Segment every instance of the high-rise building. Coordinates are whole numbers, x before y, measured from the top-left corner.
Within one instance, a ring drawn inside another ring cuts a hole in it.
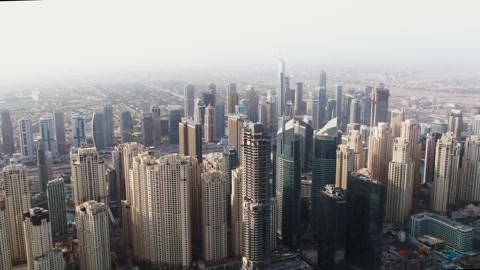
[[[179,142],[179,124],[181,121],[181,111],[177,109],[172,109],[168,110],[168,115],[169,135],[169,142],[172,144],[178,144]]]
[[[348,145],[342,144],[337,147],[336,156],[336,167],[335,186],[339,187],[345,190],[347,189],[347,181],[349,173],[353,171],[353,166],[354,160],[353,155],[353,151]]]
[[[400,137],[400,134],[402,126],[402,122],[406,121],[405,120],[405,112],[403,108],[400,110],[392,110],[391,113],[391,117],[390,126],[392,130],[392,135],[395,137]]]
[[[337,116],[337,121],[340,121],[342,117],[342,112],[343,106],[342,108],[343,94],[343,90],[341,85],[335,85],[334,98],[336,102],[335,115],[336,118]]]
[[[226,179],[226,186],[227,184],[226,190],[227,218],[227,222],[231,222],[232,218],[231,207],[231,203],[232,197],[231,199],[232,191],[232,170],[233,170],[238,167],[238,157],[236,149],[232,146],[230,145],[226,145],[223,149],[223,156],[224,168]]]
[[[228,118],[228,144],[233,146],[237,152],[238,156],[238,163],[241,163],[242,159],[242,153],[243,133],[245,121],[245,117],[238,115],[229,115]]]
[[[411,157],[412,147],[404,137],[395,138],[395,142],[393,148],[392,160],[389,164],[388,171],[387,189],[386,214],[385,221],[390,223],[399,224],[403,224],[406,220],[408,218],[412,203],[414,173],[415,165]]]
[[[448,202],[449,194],[451,191],[448,189],[452,186],[451,179],[453,175],[452,164],[456,143],[455,138],[455,134],[452,132],[448,132],[443,134],[440,140],[437,142],[436,147],[434,181],[432,188],[431,201],[431,206],[433,211],[441,213],[445,213]]]
[[[242,179],[243,185],[243,220],[244,228],[243,235],[244,239],[243,244],[243,269],[261,269],[270,267],[269,256],[271,252],[271,237],[276,237],[272,234],[271,227],[273,225],[272,218],[272,197],[270,173],[270,168],[271,164],[270,160],[271,142],[269,138],[264,134],[263,125],[255,123],[250,123],[245,127],[243,135],[243,153],[242,157],[243,171]]]
[[[295,106],[294,104],[295,110],[295,114],[297,115],[301,115],[305,114],[306,109],[305,106],[306,105],[304,101],[303,100],[303,82],[296,82],[295,97]]]
[[[319,215],[318,248],[317,265],[322,269],[343,269],[345,264],[345,254],[347,206],[346,197],[343,189],[330,185],[326,185],[319,193]]]
[[[50,117],[43,117],[39,119],[39,125],[40,133],[41,137],[40,142],[45,150],[51,152],[53,158],[54,157],[55,158],[57,153],[55,140],[54,135],[55,134],[54,130],[54,126],[53,119]]]
[[[205,114],[206,106],[204,102],[202,100],[198,99],[195,105],[195,109],[194,120],[195,121],[199,123],[203,126],[205,122],[205,118],[204,120]]]
[[[211,169],[201,174],[201,183],[202,197],[201,195],[202,228],[203,258],[208,265],[215,265],[226,261],[227,257],[227,227],[225,194],[227,185],[226,182],[225,174],[219,171]]]
[[[152,112],[154,116],[154,117],[161,116],[161,112],[162,110],[160,106],[158,105],[151,105],[150,108],[150,112]]]
[[[184,90],[184,112],[185,118],[192,120],[194,116],[194,110],[195,100],[194,102],[195,96],[195,90],[193,85],[189,84],[190,85],[185,85]]]
[[[31,207],[30,195],[28,185],[26,167],[23,165],[16,165],[9,165],[3,169],[3,178],[5,190],[5,197],[7,236],[10,249],[10,255],[13,262],[23,261],[27,259],[26,250],[25,239],[23,227],[23,213],[28,211]]]
[[[435,120],[434,123],[431,123],[431,132],[438,132],[442,134],[447,132],[448,130],[448,128],[447,123],[439,121],[440,120]]]
[[[223,101],[217,101],[215,105],[215,110],[216,130],[216,135],[217,139],[219,139],[223,137],[225,137],[225,105]]]
[[[27,158],[33,158],[35,155],[34,151],[33,138],[32,128],[31,121],[29,118],[19,119],[19,130],[20,142],[22,157]]]
[[[258,91],[255,90],[255,88],[249,85],[247,88],[247,91],[249,99],[249,103],[247,107],[247,115],[250,121],[256,123],[258,120],[258,112],[259,102]]]
[[[451,111],[448,116],[448,132],[453,132],[455,137],[456,138],[460,138],[463,130],[463,112],[460,110],[451,110]]]
[[[42,145],[41,144],[37,150],[37,161],[38,173],[40,185],[40,191],[42,192],[46,192],[48,180],[49,181],[53,179],[52,160],[50,152],[45,152]]]
[[[103,160],[101,160],[96,148],[81,147],[81,148],[76,149],[75,157],[71,160],[72,178],[72,182],[74,194],[74,200],[76,207],[85,202],[92,200],[103,203],[108,203],[107,196],[106,166]]]
[[[113,108],[111,104],[107,103],[103,105],[103,112],[105,119],[105,143],[107,147],[111,147],[115,145],[114,129],[114,125]]]
[[[72,131],[72,137],[73,147],[77,148],[81,146],[82,144],[86,142],[86,128],[85,117],[82,115],[74,115],[73,114],[71,123]]]
[[[480,136],[480,115],[474,115],[472,121],[472,131],[473,135]]]
[[[320,127],[324,125],[329,119],[328,115],[326,113],[328,99],[327,98],[326,92],[326,87],[319,86],[321,87],[318,90],[318,119],[319,127],[314,127],[315,129]]]
[[[47,253],[52,250],[52,240],[51,223],[49,217],[49,211],[36,207],[31,209],[23,215],[24,219],[23,221],[26,244],[27,261],[28,269],[31,270],[43,269],[62,270],[65,268],[65,263],[62,252],[55,252],[52,254]],[[40,266],[49,266],[46,268],[37,268]]]
[[[1,249],[0,256],[0,269],[3,270],[9,270],[12,268],[10,251],[10,247],[8,242],[7,233],[11,233],[8,230],[8,223],[5,204],[5,200],[4,198],[0,198],[0,251]]]
[[[335,118],[336,118],[336,100],[334,99],[328,99],[327,103],[326,112],[326,122],[327,122]]]
[[[209,105],[215,107],[216,99],[216,85],[212,83],[208,85],[207,84],[205,92],[202,94],[203,98],[203,101],[206,107]]]
[[[62,111],[55,111],[54,113],[55,131],[55,135],[57,147],[57,151],[59,155],[63,155],[67,153],[66,142],[65,135],[65,131],[64,112]]]
[[[370,122],[371,126],[377,126],[381,122],[388,123],[388,105],[390,93],[389,95],[389,89],[384,89],[384,84],[380,84],[373,92],[371,108],[372,109],[371,118]]]
[[[464,202],[472,202],[480,201],[480,181],[478,181],[478,177],[480,173],[480,138],[477,136],[467,137],[465,144],[465,149],[462,161],[462,166],[461,181],[459,181],[458,199]]]
[[[300,119],[294,119],[294,127],[295,133],[300,134],[300,149],[301,169],[306,172],[308,170],[312,167],[313,151],[312,146],[313,148],[313,138],[314,132],[312,126],[308,124],[304,121]]]
[[[67,234],[67,221],[66,217],[65,192],[65,187],[64,183],[63,178],[59,177],[55,179],[48,182],[47,187],[48,206],[50,218],[52,233],[54,235],[62,235]]]
[[[121,139],[121,143],[125,143],[132,142],[133,138],[133,125],[132,116],[130,112],[126,110],[122,110],[120,114],[120,127]]]
[[[276,102],[277,108],[276,110],[277,114],[276,119],[278,122],[278,118],[282,116],[284,111],[284,107],[286,103],[285,90],[284,92],[285,87],[284,83],[285,73],[285,64],[284,60],[280,59],[278,61],[278,66],[276,82],[276,88],[277,98]]]
[[[426,139],[425,158],[424,172],[424,176],[423,178],[425,183],[432,183],[434,179],[435,168],[436,150],[436,145],[438,140],[442,138],[442,133],[436,132],[432,132],[427,135]]]
[[[320,74],[320,81],[319,86],[324,88],[325,90],[327,86],[327,74],[323,69]]]
[[[381,122],[383,123],[378,123],[378,126],[374,127],[373,131],[369,139],[368,162],[368,169],[372,178],[377,180],[387,185],[389,163],[392,159],[392,155],[394,140],[391,129],[388,125],[389,124]]]
[[[243,232],[243,217],[242,213],[243,199],[243,183],[242,179],[243,171],[242,167],[239,167],[231,171],[232,176],[231,203],[231,233],[232,237],[231,242],[231,250],[233,258],[238,259],[242,257],[243,253]]]
[[[336,172],[336,155],[337,141],[336,137],[317,133],[314,138],[313,155],[312,182],[312,192],[311,199],[312,203],[311,210],[311,232],[314,234],[318,234],[319,230],[320,214],[320,209],[321,205],[320,200],[320,190],[328,184],[334,184]]]
[[[347,226],[345,254],[345,258],[347,263],[356,267],[364,269],[378,269],[380,266],[383,246],[382,242],[384,213],[385,193],[386,195],[385,185],[360,173],[353,173],[348,177],[347,206],[347,218],[346,222]]]
[[[155,139],[154,118],[154,114],[151,112],[142,112],[141,117],[141,125],[143,137],[143,143],[146,147],[151,146],[155,146]]]
[[[371,87],[365,87],[361,90],[363,90],[363,95],[361,99],[360,100],[360,124],[370,127],[371,125],[370,120],[371,122],[371,110],[372,102],[371,91]]]
[[[77,227],[77,232],[80,270],[110,270],[111,268],[110,244],[109,227],[109,219],[107,205],[91,200],[76,206],[75,220]]]
[[[197,159],[200,164],[203,160],[202,153],[202,126],[200,123],[188,120],[181,123],[179,123],[179,154],[193,157]]]
[[[352,98],[351,101],[349,111],[349,123],[360,123],[361,109],[360,104],[360,100],[356,98]]]
[[[279,238],[288,246],[293,247],[299,245],[300,231],[300,210],[301,174],[302,170],[301,163],[301,135],[295,132],[294,119],[289,121],[279,130],[277,136],[276,163],[276,171],[275,182],[277,206],[277,230]]]
[[[319,116],[319,111],[318,113],[319,108],[318,101],[315,97],[311,97],[311,99],[307,100],[306,105],[306,115],[308,115],[311,119],[311,124],[313,128],[314,129],[320,128],[319,127],[319,120],[318,122]]]
[[[107,147],[106,140],[106,126],[105,115],[102,109],[101,111],[96,111],[93,115],[93,123],[92,127],[93,133],[93,140],[96,148],[99,150],[105,149]]]
[[[204,123],[205,123],[204,129],[205,135],[205,142],[210,143],[216,142],[217,141],[216,132],[216,119],[215,108],[211,105],[210,105],[206,108],[205,113],[205,119]]]
[[[411,149],[410,153],[410,157],[414,165],[414,194],[419,194],[420,192],[421,183],[420,162],[421,157],[422,145],[420,141],[420,126],[415,119],[408,119],[401,123],[401,132],[400,137],[405,138]]]
[[[2,124],[2,133],[3,149],[3,153],[7,155],[12,155],[15,151],[14,139],[13,132],[13,127],[12,125],[10,111],[8,110],[3,110],[1,114]]]
[[[357,171],[364,168],[366,163],[366,154],[364,149],[363,148],[363,144],[362,133],[358,130],[352,130],[348,132],[347,137],[347,143],[352,151],[353,151],[353,164],[352,171],[356,172]]]
[[[235,107],[238,103],[239,98],[238,95],[237,91],[237,87],[236,83],[229,83],[227,86],[227,112],[228,114],[235,113]]]

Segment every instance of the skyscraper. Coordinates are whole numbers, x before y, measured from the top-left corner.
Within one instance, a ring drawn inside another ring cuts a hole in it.
[[[228,118],[228,144],[234,147],[237,152],[238,156],[238,163],[242,163],[242,149],[241,149],[243,141],[243,133],[245,121],[245,118],[239,115],[229,115]]]
[[[318,122],[319,115],[318,108],[319,110],[318,100],[314,97],[311,96],[309,100],[306,101],[306,115],[308,115],[311,120],[311,124],[313,128],[314,129],[320,128],[319,127],[319,120]]]
[[[201,191],[202,231],[203,257],[207,265],[215,265],[226,261],[227,257],[227,227],[225,194],[227,185],[226,182],[225,174],[219,171],[212,169],[204,171],[201,176]]]
[[[65,129],[64,112],[62,111],[55,111],[54,113],[55,131],[55,135],[57,146],[57,150],[59,155],[63,155],[67,153],[66,144],[65,133]]]
[[[106,142],[106,126],[105,115],[104,113],[101,109],[100,111],[96,111],[93,115],[93,124],[92,128],[93,132],[93,140],[96,148],[99,150],[105,149],[107,145]]]
[[[326,185],[319,193],[319,215],[318,248],[317,265],[322,269],[344,269],[345,260],[346,222],[347,207],[346,198],[343,189],[330,185]]]
[[[14,139],[13,134],[13,128],[11,120],[10,111],[8,110],[3,110],[1,114],[2,122],[2,132],[3,148],[3,152],[8,155],[12,155],[15,151]]]
[[[304,101],[303,100],[303,82],[296,82],[295,97],[295,114],[297,115],[301,115],[305,114],[306,109],[305,106],[306,105]]]
[[[414,165],[411,155],[412,147],[403,136],[395,139],[393,150],[392,161],[389,162],[388,173],[387,189],[386,214],[385,221],[391,223],[397,224],[399,225],[404,223],[408,217],[411,209],[412,201],[415,163]]]
[[[480,115],[474,115],[472,121],[472,131],[473,135],[480,136]]]
[[[202,127],[200,123],[192,121],[187,120],[182,123],[179,123],[179,154],[193,157],[197,159],[200,164],[203,160],[202,153]]]
[[[392,130],[392,135],[395,137],[400,137],[400,134],[402,126],[402,122],[406,121],[405,120],[405,112],[403,108],[400,110],[392,110],[391,113],[391,119],[390,126]]]
[[[73,147],[77,148],[83,145],[81,144],[86,142],[86,130],[85,117],[82,115],[73,115],[72,117],[72,121],[71,125],[72,129],[72,137]]]
[[[392,159],[392,155],[394,139],[392,135],[391,130],[387,123],[378,123],[378,126],[374,127],[374,129],[369,139],[368,164],[368,169],[372,178],[377,180],[387,185],[388,173],[388,169],[389,163]]]
[[[327,103],[326,112],[326,122],[330,121],[332,119],[336,118],[336,103],[335,99],[328,99]]]
[[[347,133],[347,143],[352,151],[353,151],[353,166],[352,171],[356,172],[357,171],[364,168],[366,163],[366,154],[363,148],[363,146],[362,133],[358,130],[352,130]]]
[[[53,119],[50,117],[43,117],[39,119],[39,126],[41,138],[41,142],[39,142],[43,145],[43,149],[45,149],[45,151],[50,151],[53,157],[55,158],[57,153],[56,148],[56,146],[54,136],[54,128]]]
[[[284,60],[280,59],[278,61],[278,68],[276,81],[276,85],[277,101],[276,99],[277,111],[276,109],[277,114],[276,119],[277,119],[282,116],[284,111],[284,107],[286,103],[285,94],[284,88],[285,88],[284,84],[285,70],[285,64]]]
[[[382,244],[385,194],[385,185],[360,173],[353,173],[348,177],[347,206],[347,218],[346,222],[347,226],[345,254],[346,263],[364,269],[378,269],[380,266],[383,246]]]
[[[97,151],[96,148],[81,147],[76,150],[76,157],[71,160],[72,177],[72,182],[74,194],[74,200],[76,207],[87,201],[94,200],[103,203],[108,203],[107,196],[106,166],[103,160],[101,160]]]
[[[271,235],[272,217],[272,197],[270,183],[270,162],[271,140],[264,135],[262,124],[250,123],[244,130],[243,137],[243,156],[242,154],[243,173],[242,177],[243,183],[243,218],[244,228],[243,235],[244,239],[243,244],[243,269],[260,269],[269,267],[269,257],[271,250],[271,237],[275,237]]]
[[[455,191],[456,187],[452,191],[452,178],[456,172],[454,167],[452,164],[454,160],[453,156],[455,152],[456,141],[455,140],[456,136],[453,132],[449,132],[443,134],[441,139],[437,142],[436,149],[435,165],[434,182],[432,187],[431,204],[432,210],[439,213],[445,213],[449,198],[450,193]]]
[[[194,120],[195,121],[199,123],[203,126],[205,123],[205,114],[206,106],[204,102],[202,100],[198,99],[195,105]]]
[[[172,144],[178,144],[179,142],[179,124],[181,121],[181,111],[176,109],[172,109],[168,110],[168,115],[169,135],[169,142]]]
[[[194,102],[195,96],[195,90],[193,85],[189,84],[190,85],[185,85],[184,90],[184,112],[185,118],[192,120],[194,116],[194,109],[195,100]]]
[[[114,130],[114,125],[113,108],[111,104],[107,103],[103,105],[103,112],[105,119],[105,143],[107,147],[111,147],[115,145]]]
[[[19,132],[21,148],[22,157],[27,158],[32,158],[35,156],[33,142],[33,136],[32,129],[31,120],[27,118],[26,118],[19,120]]]
[[[40,184],[40,188],[41,192],[46,192],[47,186],[48,181],[49,181],[53,179],[52,165],[52,160],[50,154],[50,152],[45,152],[42,145],[41,144],[37,150],[37,163],[39,180]]]
[[[310,229],[313,234],[318,234],[319,230],[320,214],[320,190],[328,184],[335,184],[336,168],[336,155],[337,141],[336,137],[326,135],[317,133],[314,138],[313,155],[312,180],[311,209],[311,216],[310,220],[311,222]]]
[[[235,113],[235,107],[238,103],[238,99],[237,87],[236,83],[229,83],[227,86],[227,112],[228,114]]]
[[[337,154],[336,163],[336,169],[335,186],[340,187],[346,190],[347,188],[347,181],[349,173],[353,171],[353,164],[354,160],[353,155],[353,150],[347,145],[342,144],[337,147],[336,156]]]
[[[477,180],[480,174],[480,138],[477,136],[467,137],[465,144],[465,150],[462,162],[462,168],[461,181],[459,181],[458,199],[464,202],[473,202],[480,201],[480,181]]]
[[[5,200],[4,198],[0,198],[0,251],[1,249],[0,256],[0,269],[5,270],[10,270],[12,266],[11,261],[10,247],[8,241],[7,234],[8,228],[6,210],[5,204]]]
[[[125,143],[132,142],[133,138],[133,127],[132,116],[130,112],[126,110],[122,110],[120,114],[120,127],[121,139],[121,143]]]
[[[335,85],[334,98],[336,102],[335,115],[336,118],[337,116],[337,121],[341,121],[342,117],[343,101],[343,90],[341,85]]]
[[[384,89],[384,84],[380,84],[373,92],[371,110],[372,108],[371,118],[370,122],[371,126],[377,126],[379,122],[383,122],[388,123],[388,105],[390,93],[389,95],[389,89]]]
[[[350,106],[349,113],[350,111],[349,119],[349,123],[360,123],[361,109],[360,104],[360,100],[356,98],[353,98],[351,101]]]
[[[301,163],[301,135],[295,133],[294,126],[294,118],[288,122],[278,131],[277,136],[276,165],[276,173],[275,182],[276,186],[277,214],[277,231],[280,238],[287,246],[294,247],[299,244],[300,232],[300,207],[301,175],[302,170]]]
[[[448,118],[448,132],[453,132],[455,137],[456,138],[460,138],[463,130],[463,112],[460,110],[453,110],[449,113]]]
[[[225,137],[225,105],[223,101],[217,101],[215,107],[215,111],[216,117],[215,115],[216,125],[216,135],[217,139],[219,139],[223,137]]]
[[[223,157],[225,169],[226,185],[227,185],[226,190],[227,218],[227,222],[231,222],[232,218],[231,207],[231,203],[232,197],[231,199],[232,189],[232,170],[233,170],[238,167],[238,157],[236,149],[232,146],[230,145],[226,145],[223,149]]]
[[[18,165],[9,165],[3,169],[3,177],[5,189],[6,222],[7,230],[7,234],[11,258],[13,262],[19,262],[27,259],[25,240],[23,226],[23,213],[28,211],[31,207],[30,195],[28,187],[26,167],[23,165]]]
[[[319,86],[321,87],[318,90],[318,119],[319,127],[314,127],[315,129],[320,127],[320,126],[324,127],[323,126],[329,119],[327,118],[329,118],[326,112],[327,106],[327,101],[328,103],[326,92],[326,87]],[[326,85],[326,80],[325,83]]]
[[[49,217],[49,211],[36,207],[31,209],[23,215],[24,218],[23,223],[26,242],[27,264],[29,270],[45,269],[58,270],[63,270],[65,267],[65,262],[63,258],[63,253],[57,251],[48,255],[48,252],[52,251],[52,238],[51,225]],[[40,266],[49,266],[44,268],[37,268]]]
[[[65,198],[66,200],[65,192],[65,188],[63,178],[59,177],[55,179],[48,182],[47,186],[47,190],[48,204],[51,226],[52,233],[55,237],[55,235],[63,235],[67,233],[67,226],[66,211]]]
[[[232,232],[231,249],[233,258],[238,259],[243,255],[243,232],[244,234],[242,209],[243,201],[243,183],[242,179],[243,171],[242,167],[239,167],[231,171],[232,177],[231,205],[231,224]]]
[[[258,121],[258,112],[259,102],[258,91],[256,91],[254,87],[250,86],[247,87],[247,92],[249,97],[249,101],[250,101],[247,107],[247,113],[249,120],[255,123]]]
[[[80,256],[79,257],[80,270],[110,270],[111,268],[110,246],[108,210],[106,204],[90,200],[76,206],[75,220],[77,227],[78,247]]]
[[[436,132],[432,132],[427,134],[426,141],[425,156],[424,175],[424,179],[425,183],[432,183],[434,179],[435,168],[436,150],[436,145],[438,140],[442,138],[442,133]]]
[[[205,142],[210,143],[216,142],[217,141],[216,134],[217,130],[216,129],[216,118],[215,109],[212,105],[208,105],[208,106],[205,111],[205,119],[204,124],[205,122],[204,128],[205,138]]]
[[[141,125],[143,137],[143,145],[147,147],[150,146],[155,146],[155,139],[154,118],[154,114],[151,112],[142,112],[141,117]]]
[[[202,98],[203,104],[207,107],[210,105],[214,107],[216,102],[216,97],[215,95],[216,91],[216,87],[214,84],[210,84],[214,86],[213,89],[210,89],[208,84],[207,87],[206,92],[202,93]]]
[[[420,192],[421,181],[420,166],[421,153],[422,149],[422,145],[420,141],[420,126],[415,119],[408,119],[401,123],[401,132],[400,137],[405,138],[411,149],[410,153],[410,157],[414,165],[414,183],[413,181],[414,189],[414,194],[419,194]]]
[[[324,88],[325,90],[327,86],[327,74],[323,69],[320,74],[320,81],[319,86]]]

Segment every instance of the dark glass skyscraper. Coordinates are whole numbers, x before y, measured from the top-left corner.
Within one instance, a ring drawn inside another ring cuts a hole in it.
[[[105,144],[107,147],[111,147],[115,145],[114,130],[114,125],[113,108],[111,104],[108,103],[103,105],[103,111],[105,119]]]
[[[194,108],[195,103],[194,98],[195,100],[195,91],[194,86],[189,84],[190,85],[185,85],[184,90],[184,112],[185,118],[189,119],[193,119],[195,107]]]
[[[364,175],[356,173],[352,173],[347,180],[348,184],[347,199],[347,233],[345,253],[346,263],[362,269],[379,269],[380,263],[383,245],[382,244],[382,233],[384,216],[385,194],[385,185]]]
[[[229,83],[227,86],[227,112],[228,114],[235,113],[235,106],[238,105],[238,100],[239,100],[238,96],[236,83]]]
[[[120,126],[121,138],[121,142],[124,143],[132,142],[133,136],[133,126],[132,117],[130,112],[126,110],[123,110],[120,115]]]
[[[181,121],[181,112],[182,111],[173,109],[168,111],[168,115],[169,135],[169,139],[170,143],[174,144],[178,144],[179,132],[179,124]]]
[[[98,150],[105,149],[106,147],[106,133],[105,116],[103,111],[98,111],[94,113],[93,118],[93,138],[95,146]]]
[[[224,102],[220,101],[217,101],[215,105],[215,111],[216,117],[215,115],[216,125],[216,134],[217,140],[225,136],[225,106]]]
[[[300,199],[301,187],[301,135],[295,133],[294,127],[295,121],[293,118],[283,126],[279,131],[277,135],[276,161],[276,175],[275,179],[277,208],[277,227],[278,235],[287,246],[294,247],[299,243],[301,203]]]
[[[154,117],[152,112],[142,112],[141,118],[142,124],[141,123],[143,138],[143,143],[144,147],[155,146],[155,140],[154,122],[153,124]]]
[[[247,106],[247,115],[250,121],[256,123],[258,120],[258,112],[259,100],[258,93],[253,86],[248,86],[247,89],[247,93],[249,97],[249,103]]]
[[[3,149],[3,153],[4,153],[8,155],[12,155],[13,154],[15,150],[14,146],[13,127],[12,125],[10,111],[8,110],[3,110],[1,114],[2,122],[2,131]]]
[[[67,233],[67,225],[66,212],[64,182],[60,176],[59,178],[49,181],[47,185],[48,209],[50,214],[51,229],[53,235],[63,235]]]
[[[67,153],[66,145],[65,132],[65,128],[64,115],[63,111],[55,111],[54,116],[55,134],[57,146],[57,150],[59,155],[62,155]]]
[[[320,269],[344,269],[345,259],[346,223],[347,204],[344,190],[338,187],[334,187],[333,185],[328,185],[320,191],[319,225],[318,240],[319,245],[318,250],[317,263]]]
[[[388,115],[389,89],[384,89],[384,84],[380,84],[373,92],[371,109],[372,109],[371,117],[372,119],[370,122],[371,126],[377,126],[378,122],[383,122],[388,123]]]
[[[319,127],[323,127],[323,126],[327,121],[328,119],[326,113],[327,101],[326,88],[321,86],[318,90],[318,119]]]
[[[231,202],[232,180],[232,170],[233,170],[238,167],[237,156],[237,152],[235,148],[231,145],[226,145],[223,149],[223,157],[225,165],[225,174],[227,181],[227,196],[226,200],[227,206],[227,222],[231,222]]]
[[[328,184],[334,184],[336,175],[336,155],[337,141],[336,137],[320,134],[316,134],[314,141],[314,147],[312,175],[312,194],[311,198],[312,202],[311,213],[311,232],[316,235],[319,231],[320,213],[320,190]]]
[[[179,154],[193,157],[197,159],[200,164],[203,160],[202,153],[202,125],[194,121],[187,121],[189,120],[179,123]]]

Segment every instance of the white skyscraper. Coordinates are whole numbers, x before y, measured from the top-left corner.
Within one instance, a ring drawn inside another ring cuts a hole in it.
[[[50,151],[53,158],[55,158],[57,154],[56,147],[56,145],[54,135],[55,134],[53,118],[51,117],[42,117],[44,118],[40,118],[39,123],[41,139],[41,144],[43,145],[43,149],[45,149],[45,151]]]
[[[79,258],[80,270],[111,270],[110,242],[109,231],[109,219],[107,207],[104,203],[100,203],[93,201],[88,201],[76,206],[75,220],[77,227]]]
[[[24,118],[19,120],[19,134],[20,138],[21,150],[22,157],[27,158],[32,158],[36,155],[34,151],[32,129],[31,120],[27,118]]]
[[[201,201],[202,215],[202,230],[203,258],[208,265],[215,265],[226,261],[227,257],[227,236],[226,203],[226,181],[225,174],[217,170],[211,169],[201,174],[202,182],[202,197]]]
[[[108,195],[107,190],[106,167],[104,161],[100,159],[96,148],[81,147],[77,149],[75,157],[71,162],[72,174],[72,180],[74,195],[74,200],[76,207],[87,201],[94,200],[99,202],[108,203],[107,196]]]
[[[73,147],[77,148],[81,146],[82,143],[86,142],[86,128],[85,117],[82,115],[74,115],[73,114],[71,123],[72,133],[72,137]]]
[[[11,261],[10,252],[10,248],[7,239],[7,219],[5,206],[5,202],[3,198],[0,198],[0,270],[10,270],[12,266]]]
[[[385,222],[397,224],[403,224],[408,217],[411,208],[413,191],[414,169],[414,165],[410,155],[411,147],[404,137],[400,137],[395,139],[393,150],[393,156],[392,160],[389,164],[388,171],[387,194],[386,211]]]
[[[31,207],[30,195],[28,187],[26,167],[23,165],[9,165],[3,169],[3,177],[5,189],[5,200],[7,235],[10,248],[10,253],[12,261],[15,262],[23,261],[27,259],[24,233],[23,226],[23,213],[27,212]]]
[[[477,136],[480,136],[480,115],[474,115],[472,121],[473,122],[472,127],[472,133]]]
[[[455,136],[453,132],[450,132],[443,134],[442,138],[437,142],[436,151],[434,181],[432,188],[431,201],[431,206],[433,211],[441,213],[445,213],[449,195],[449,188],[451,184],[450,182],[452,174],[452,155],[454,154],[455,144]]]
[[[63,253],[58,251],[52,250],[52,237],[51,224],[49,220],[49,211],[36,207],[29,209],[30,210],[24,214],[24,221],[23,221],[26,243],[27,261],[28,269],[31,270],[43,269],[56,270],[63,270],[65,267],[65,263],[63,257]]]

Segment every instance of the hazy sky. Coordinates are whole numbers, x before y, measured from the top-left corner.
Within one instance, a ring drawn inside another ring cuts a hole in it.
[[[240,1],[216,0],[183,1],[175,0],[131,1],[83,0],[79,1],[57,0],[44,0],[28,2],[0,2],[0,81],[23,80],[45,76],[52,77],[63,75],[158,69],[171,70],[215,67],[234,68],[251,66],[276,69],[276,60],[280,55],[287,63],[287,72],[289,66],[316,68],[334,66],[381,66],[423,69],[433,67],[440,69],[480,69],[480,4],[477,0],[447,1],[432,0],[396,1],[339,1],[335,0],[323,1],[268,1],[264,0]]]

